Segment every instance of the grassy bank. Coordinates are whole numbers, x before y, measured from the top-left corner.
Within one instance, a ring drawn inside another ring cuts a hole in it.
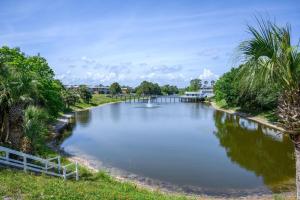
[[[65,181],[61,179],[42,175],[40,176],[13,170],[3,169],[0,168],[0,198],[8,197],[12,199],[22,199],[26,200],[41,199],[57,199],[61,200],[66,199],[66,200],[79,199],[97,200],[102,199],[112,200],[119,199],[117,200],[126,199],[126,200],[133,199],[150,199],[165,200],[169,199],[182,200],[188,198],[177,196],[166,195],[159,192],[153,192],[143,189],[138,188],[134,185],[129,183],[122,183],[115,180],[109,176],[103,173],[87,173],[81,174],[80,180],[76,182],[71,180]]]
[[[84,109],[87,109],[96,106],[108,103],[118,102],[120,101],[119,99],[115,99],[107,96],[103,94],[94,94],[90,102],[88,103],[83,101],[82,99],[73,106],[72,105],[68,111],[76,111]]]

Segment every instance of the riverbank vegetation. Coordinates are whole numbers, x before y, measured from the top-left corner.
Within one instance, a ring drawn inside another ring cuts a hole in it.
[[[43,152],[43,147],[50,131],[48,125],[58,117],[63,112],[76,110],[111,102],[115,102],[118,100],[101,95],[93,95],[87,86],[82,85],[77,88],[65,88],[59,80],[55,79],[55,75],[44,58],[39,55],[35,56],[27,56],[17,48],[2,47],[0,50],[0,124],[0,144],[17,150],[21,150],[28,153],[36,153]]]
[[[289,25],[281,27],[272,22],[258,19],[258,23],[257,27],[249,26],[248,30],[251,35],[250,39],[241,43],[239,47],[243,64],[227,73],[222,76],[217,82],[214,89],[216,94],[215,98],[218,103],[224,106],[231,107],[239,106],[242,109],[261,112],[266,111],[274,111],[278,119],[279,125],[283,127],[295,144],[296,170],[297,199],[300,199],[300,106],[300,55],[298,45],[291,45],[291,29]]]

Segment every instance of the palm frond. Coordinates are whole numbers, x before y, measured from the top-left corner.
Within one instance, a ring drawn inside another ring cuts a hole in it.
[[[249,33],[252,35],[251,39],[241,43],[239,47],[240,52],[244,55],[244,63],[242,68],[241,68],[239,76],[241,80],[241,85],[245,91],[255,88],[257,85],[272,84],[276,83],[280,85],[285,89],[290,88],[298,88],[300,61],[298,50],[291,46],[290,28],[289,24],[284,27],[278,27],[275,23],[261,19],[257,19],[258,27],[248,26]]]

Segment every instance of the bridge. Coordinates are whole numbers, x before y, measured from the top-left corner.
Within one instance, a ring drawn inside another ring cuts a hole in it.
[[[205,99],[205,97],[197,96],[181,95],[183,96],[175,95],[132,95],[114,95],[116,96],[112,96],[112,98],[115,98],[125,102],[126,103],[147,103],[150,97],[152,103],[169,103],[188,102],[203,102]]]
[[[45,159],[35,156],[18,151],[13,150],[2,146],[0,146],[0,165],[4,165],[16,168],[23,169],[25,173],[27,171],[31,171],[35,172],[63,178],[65,180],[70,177],[75,177],[76,180],[79,180],[78,166],[78,162],[68,164],[63,166],[61,164],[61,157],[59,156],[53,158]]]

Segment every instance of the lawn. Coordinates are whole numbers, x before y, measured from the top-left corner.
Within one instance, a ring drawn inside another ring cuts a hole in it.
[[[13,199],[22,199],[26,200],[41,199],[57,199],[61,200],[65,199],[67,200],[80,199],[97,200],[101,199],[114,200],[119,199],[117,200],[127,199],[125,200],[135,199],[140,200],[145,199],[166,200],[170,199],[181,200],[187,199],[186,197],[162,194],[161,192],[155,191],[150,191],[139,188],[135,185],[130,183],[122,183],[109,176],[102,172],[96,173],[91,173],[81,169],[81,177],[79,181],[70,180],[64,181],[63,179],[51,177],[43,175],[35,175],[31,173],[9,169],[0,168],[0,198],[7,197]]]

